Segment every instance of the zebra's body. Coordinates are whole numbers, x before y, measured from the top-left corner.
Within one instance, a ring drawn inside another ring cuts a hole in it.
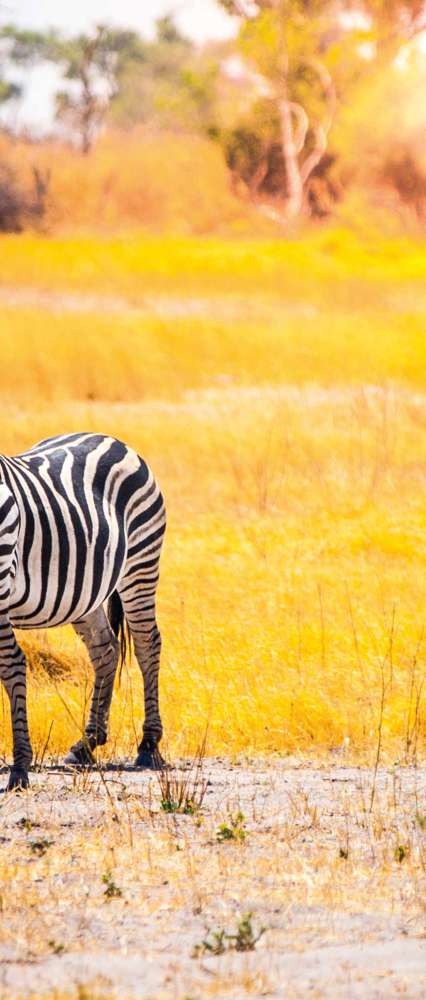
[[[32,757],[26,715],[25,658],[15,638],[13,626],[28,629],[72,623],[88,648],[95,670],[95,687],[85,738],[72,748],[67,760],[73,764],[84,763],[96,745],[106,742],[108,716],[115,673],[119,657],[117,637],[103,606],[112,597],[118,622],[126,617],[144,679],[145,705],[144,734],[137,761],[149,767],[162,762],[157,748],[162,732],[158,703],[158,675],[161,640],[155,617],[155,601],[161,547],[165,526],[164,501],[152,473],[142,459],[122,442],[102,435],[81,433],[52,438],[15,457],[0,456],[0,676],[10,697],[14,743],[14,761],[9,786],[27,783],[27,773]]]

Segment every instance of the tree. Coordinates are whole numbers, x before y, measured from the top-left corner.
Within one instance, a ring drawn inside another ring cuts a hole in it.
[[[250,186],[252,190],[264,181],[270,166],[271,153],[278,139],[285,172],[284,189],[286,218],[295,218],[307,204],[307,194],[311,178],[327,150],[328,138],[336,108],[337,97],[335,83],[327,61],[327,55],[333,51],[343,31],[337,22],[335,5],[328,0],[260,0],[256,4],[248,0],[221,0],[227,10],[240,15],[242,22],[239,35],[239,45],[244,58],[252,64],[268,84],[269,94],[256,101],[254,111],[257,117],[263,108],[265,127],[258,146],[258,162],[254,163]]]
[[[64,67],[64,80],[77,86],[73,89],[63,89],[56,94],[57,117],[70,129],[79,135],[83,154],[88,154],[99,132],[107,113],[110,102],[118,92],[120,71],[123,61],[123,53],[131,49],[133,55],[134,44],[133,33],[112,32],[99,25],[93,37],[81,36],[58,44],[54,56]]]
[[[22,31],[10,25],[3,29],[2,36],[9,44],[9,59],[24,65],[44,60],[58,63],[62,68],[64,81],[69,85],[56,94],[57,119],[65,124],[68,130],[78,136],[83,153],[88,153],[105,119],[110,103],[119,94],[121,78],[129,61],[143,63],[145,56],[145,44],[135,32],[123,30],[115,30],[99,25],[92,36],[81,35],[67,40],[55,32]]]
[[[24,65],[44,60],[56,62],[62,69],[64,84],[56,95],[56,117],[69,133],[77,136],[83,153],[88,153],[105,120],[124,128],[142,122],[177,130],[206,131],[213,123],[214,91],[218,70],[217,62],[195,53],[192,42],[181,34],[170,15],[157,20],[154,41],[145,41],[136,32],[110,29],[100,25],[91,36],[82,35],[66,39],[54,32],[23,31],[8,25],[0,35],[9,46],[9,56],[12,61]]]
[[[327,184],[332,198],[339,193],[339,183],[332,179],[330,171],[336,158],[329,148],[330,131],[338,109],[362,77],[371,73],[376,66],[394,58],[400,46],[426,28],[426,3],[421,0],[255,0],[220,0],[224,8],[241,19],[238,43],[246,64],[254,67],[267,85],[268,93],[258,94],[245,118],[224,138],[230,166],[236,165],[253,194],[261,189],[276,193],[276,181],[280,180],[287,219],[296,216],[303,210],[318,210],[317,197],[319,174]],[[362,51],[367,41],[370,56],[366,58]],[[362,14],[361,22],[353,16]]]
[[[0,105],[12,99],[19,97],[21,92],[20,86],[8,80],[5,75],[5,68],[9,58],[9,46],[6,38],[3,37],[3,32],[0,32]]]
[[[13,171],[8,164],[0,161],[0,232],[19,232],[22,226],[21,220],[24,210],[24,199]],[[8,80],[5,75],[6,64],[8,55],[8,44],[0,46],[0,106],[19,96],[20,92],[19,86]]]

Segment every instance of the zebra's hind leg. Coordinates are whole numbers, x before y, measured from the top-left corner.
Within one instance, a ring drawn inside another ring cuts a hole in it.
[[[158,578],[158,571],[154,571],[153,577],[147,570],[149,576],[144,578],[145,588],[140,580],[124,580],[120,586],[120,596],[133,641],[136,657],[143,676],[145,715],[142,740],[138,747],[138,752],[134,766],[158,770],[168,767],[158,748],[163,732],[159,708],[159,696],[158,685],[161,645],[161,635],[156,621],[155,610],[155,590]]]
[[[11,769],[7,790],[28,788],[28,772],[32,759],[32,750],[29,737],[26,706],[26,663],[24,655],[16,640],[11,624],[6,616],[0,615],[0,676],[8,695],[10,701],[13,735],[13,765]]]
[[[87,648],[95,673],[95,680],[89,716],[83,737],[71,747],[64,762],[69,765],[77,767],[89,766],[94,763],[93,751],[97,746],[106,744],[107,739],[108,721],[115,676],[119,657],[119,643],[101,606],[94,612],[77,622],[73,626]]]

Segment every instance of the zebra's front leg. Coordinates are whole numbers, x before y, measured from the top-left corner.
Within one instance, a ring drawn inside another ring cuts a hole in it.
[[[83,737],[71,747],[65,759],[65,763],[77,767],[86,767],[95,763],[93,752],[97,746],[103,745],[107,742],[108,721],[115,677],[119,655],[119,645],[102,607],[74,625],[75,630],[86,645],[95,671],[95,680],[89,716]]]
[[[0,616],[0,676],[8,695],[10,703],[13,735],[13,765],[10,773],[7,791],[15,789],[24,789],[28,787],[28,773],[32,758],[32,750],[29,735],[27,718],[26,697],[26,662],[24,654],[17,642],[11,625],[7,617]]]

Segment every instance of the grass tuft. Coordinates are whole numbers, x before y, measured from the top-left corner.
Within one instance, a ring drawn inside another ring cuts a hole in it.
[[[180,771],[176,769],[166,768],[156,773],[161,797],[160,806],[161,810],[167,813],[181,813],[185,815],[194,815],[201,811],[204,799],[209,782],[205,777],[203,771],[205,752],[205,739],[201,748],[197,752],[189,766]]]
[[[208,929],[207,935],[199,945],[195,946],[193,953],[193,957],[199,957],[206,954],[218,956],[227,951],[245,952],[254,950],[259,940],[265,932],[266,928],[262,927],[255,933],[252,923],[252,913],[247,913],[241,917],[235,933],[230,934],[222,929],[216,931]]]
[[[228,841],[236,841],[243,842],[246,838],[245,816],[240,810],[233,814],[230,813],[227,821],[220,824],[216,832],[216,839],[220,844]]]

